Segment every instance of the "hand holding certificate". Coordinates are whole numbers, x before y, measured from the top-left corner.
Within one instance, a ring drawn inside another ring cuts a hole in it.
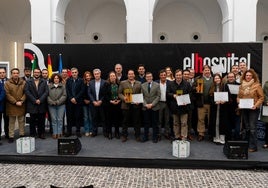
[[[180,95],[176,97],[177,102],[178,106],[186,105],[191,103],[189,94],[184,94],[186,95]]]
[[[138,104],[139,103],[143,103],[143,94],[141,93],[139,94],[132,94],[132,103],[134,103]]]
[[[239,86],[241,85],[228,84],[229,89],[231,94],[238,94],[239,90]]]
[[[228,102],[229,100],[228,96],[228,92],[214,92],[214,101],[217,102]]]
[[[239,108],[242,109],[252,109],[254,105],[254,100],[252,99],[240,99],[239,102]]]
[[[264,116],[268,116],[268,106],[263,106],[262,109],[262,115]]]

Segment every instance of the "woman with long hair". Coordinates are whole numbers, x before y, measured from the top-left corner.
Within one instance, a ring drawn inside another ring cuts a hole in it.
[[[121,124],[121,116],[120,118],[121,111],[121,101],[118,96],[118,92],[119,84],[118,80],[114,71],[112,71],[108,74],[107,85],[106,83],[105,101],[104,105],[106,116],[106,122],[108,137],[108,139],[112,139],[112,128],[114,125],[114,138],[115,136],[118,140],[120,137],[119,131],[119,127]]]
[[[215,101],[214,98],[214,93],[217,92],[223,92],[224,90],[224,84],[223,84],[221,75],[216,73],[213,78],[213,83],[210,88],[209,92],[210,102],[211,100],[210,111],[211,112],[210,117],[209,132],[210,134],[213,138],[213,142],[217,144],[224,144],[225,142],[225,138],[226,126],[224,123],[224,117],[225,113],[228,113],[225,110],[226,101]]]
[[[85,71],[83,75],[83,78],[85,86],[84,100],[83,111],[83,116],[84,126],[85,136],[91,136],[93,135],[92,124],[92,120],[90,108],[90,102],[88,94],[89,87],[89,83],[92,77],[92,76],[91,72],[87,71]]]
[[[260,84],[257,73],[252,69],[248,69],[250,70],[245,71],[242,76],[241,79],[241,84],[239,88],[239,92],[237,97],[237,101],[239,104],[241,99],[253,99],[253,105],[251,108],[247,109],[242,109],[241,112],[243,122],[245,126],[246,133],[246,137],[249,142],[249,152],[256,152],[257,150],[257,144],[256,125],[260,110],[260,106],[261,106],[264,100],[264,95],[261,84]]]
[[[171,67],[166,67],[165,69],[167,77],[166,75],[166,79],[170,81],[174,81],[175,79],[175,78],[172,71]]]

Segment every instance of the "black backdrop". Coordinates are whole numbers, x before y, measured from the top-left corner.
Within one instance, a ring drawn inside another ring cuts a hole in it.
[[[240,58],[249,62],[251,67],[254,68],[259,75],[260,79],[262,74],[262,43],[221,43],[175,44],[35,44],[41,51],[44,57],[46,67],[47,65],[47,54],[51,55],[53,71],[58,71],[59,54],[62,54],[63,66],[67,68],[78,67],[81,77],[83,72],[87,70],[91,71],[95,68],[101,68],[103,77],[105,80],[109,71],[114,70],[114,65],[118,63],[122,64],[124,73],[125,75],[128,69],[136,70],[138,64],[144,64],[147,71],[153,72],[155,79],[158,79],[158,73],[160,69],[170,66],[174,70],[179,68],[181,69],[189,67],[189,63],[195,64],[195,68],[198,73],[201,73],[200,68],[194,63],[200,63],[201,60],[212,61],[216,62],[212,65],[219,64],[218,59],[228,62],[227,63],[226,73],[230,70],[231,65],[238,62]],[[31,61],[25,56],[25,66],[31,67]],[[25,48],[25,52],[35,53],[34,52]],[[192,60],[194,56],[196,60]]]

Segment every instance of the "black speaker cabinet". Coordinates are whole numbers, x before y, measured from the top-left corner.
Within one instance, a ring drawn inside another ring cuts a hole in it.
[[[224,154],[226,155],[228,159],[248,159],[248,141],[226,141],[226,142],[223,149]]]
[[[77,155],[81,149],[82,145],[81,147],[81,143],[80,141],[76,136],[72,136],[72,137],[63,138],[59,138],[58,141],[58,154],[61,155]]]

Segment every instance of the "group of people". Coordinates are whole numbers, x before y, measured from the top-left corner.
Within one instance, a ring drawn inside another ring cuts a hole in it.
[[[128,139],[128,128],[133,126],[136,142],[147,142],[151,138],[154,143],[160,142],[162,134],[166,139],[187,140],[193,140],[196,133],[197,141],[203,141],[207,133],[209,139],[217,144],[224,144],[226,140],[236,140],[241,139],[242,129],[245,133],[244,137],[249,141],[249,152],[257,151],[256,125],[262,105],[268,105],[268,81],[262,86],[254,69],[248,69],[245,62],[241,62],[237,65],[233,65],[231,70],[223,79],[220,73],[213,74],[209,65],[203,65],[203,74],[195,77],[194,69],[178,70],[173,73],[169,66],[159,72],[159,78],[155,81],[151,72],[146,72],[144,64],[138,65],[136,76],[134,70],[128,70],[126,76],[122,74],[122,64],[116,64],[113,71],[109,72],[107,80],[102,79],[101,70],[97,68],[92,71],[85,71],[82,78],[78,77],[79,73],[77,68],[72,68],[70,78],[65,68],[61,73],[54,73],[49,80],[47,70],[34,69],[31,78],[31,69],[25,68],[23,77],[19,77],[21,71],[15,67],[10,71],[11,77],[7,80],[5,69],[0,68],[0,110],[4,115],[4,124],[5,135],[10,143],[14,142],[14,131],[16,118],[18,120],[19,130],[19,136],[25,136],[25,114],[30,113],[30,136],[45,139],[45,124],[46,114],[49,114],[49,121],[51,125],[52,138],[56,139],[63,136],[70,137],[75,126],[75,135],[81,138],[81,127],[84,127],[84,135],[93,137],[97,136],[100,126],[103,130],[103,135],[109,139],[116,138],[121,139],[125,143]],[[245,109],[239,108],[240,99],[253,99],[253,107]],[[228,92],[228,101],[215,100],[215,92]],[[189,96],[190,102],[179,104],[179,98],[182,94]],[[240,88],[237,93],[230,92],[230,85],[236,85]],[[135,94],[142,94],[142,102],[136,102],[134,98]],[[266,142],[263,148],[268,148],[267,131],[266,132]],[[67,119],[67,128],[65,129],[64,122],[65,114]],[[268,122],[268,117],[262,116],[263,122]],[[142,125],[145,130],[141,137],[141,129]]]

